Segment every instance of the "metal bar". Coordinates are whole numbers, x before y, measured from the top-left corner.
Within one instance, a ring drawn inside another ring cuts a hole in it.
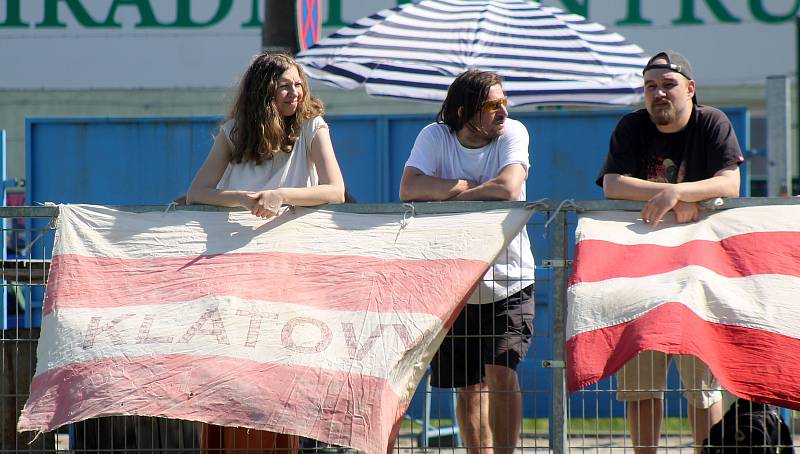
[[[0,207],[0,218],[51,218],[58,215],[58,206],[9,206],[7,207]]]
[[[403,214],[409,211],[413,205],[414,214],[430,214],[471,212],[518,208],[523,207],[540,211],[554,211],[561,201],[555,200],[543,200],[534,202],[499,202],[477,201],[451,202],[416,202],[412,204],[392,203],[357,204],[334,204],[317,206],[316,209],[340,212],[364,214]],[[603,211],[640,211],[644,205],[642,202],[618,200],[581,200],[574,202],[575,206],[565,205],[560,210],[570,212]],[[241,208],[236,208],[205,205],[174,206],[160,205],[113,205],[108,208],[131,212],[146,212],[174,210],[185,211],[222,212],[245,211]],[[793,205],[800,204],[800,198],[782,197],[759,197],[755,198],[733,198],[723,199],[723,204],[715,209],[719,210],[726,209],[770,205]],[[58,205],[52,206],[26,206],[0,207],[0,218],[11,217],[49,218],[58,216]]]
[[[569,267],[572,265],[572,260],[560,260],[544,259],[542,262],[542,267],[548,268]]]
[[[335,204],[321,205],[314,208],[321,210],[362,214],[404,214],[413,209],[414,214],[430,214],[476,212],[502,209],[523,208],[537,209],[541,211],[552,209],[552,203],[545,201],[536,202],[535,206],[532,202],[487,202],[465,201],[463,202],[427,202],[401,203],[377,203]],[[244,211],[244,208],[235,208],[204,205],[172,206],[168,210],[193,211]],[[130,212],[167,211],[167,205],[129,205],[125,206],[109,206],[112,208]]]
[[[349,204],[327,205],[320,206],[319,209],[340,212],[367,214],[404,214],[413,208],[414,214],[431,214],[454,213],[484,211],[519,208],[533,208],[529,202],[485,202],[465,201],[463,202],[424,202],[386,204]],[[550,209],[550,205],[544,203],[537,209],[544,210]]]
[[[794,155],[796,160],[795,165],[797,166],[795,170],[798,178],[800,179],[800,15],[795,17],[795,101],[794,99],[796,108],[795,112],[796,118],[795,122],[797,129],[796,134],[797,140],[795,144],[795,150]]]
[[[410,204],[392,203],[358,204],[333,204],[314,207],[321,210],[363,214],[403,214],[410,210],[413,205],[414,214],[430,214],[471,212],[518,208],[527,207],[533,209],[531,202],[468,202],[422,202]],[[159,205],[109,205],[110,208],[133,213],[179,211],[221,212],[244,211],[244,208],[214,206],[208,205],[181,205],[177,206]],[[55,205],[49,206],[24,206],[0,207],[0,218],[14,218],[18,217],[37,218],[50,218],[58,216],[59,206]],[[547,202],[537,202],[536,208],[542,211],[549,209],[552,205]]]
[[[6,186],[7,179],[6,146],[6,131],[0,128],[0,162],[2,166],[2,172],[0,172],[2,180],[2,198],[0,201],[0,206],[6,206],[7,201],[6,188],[10,186]],[[1,327],[5,330],[7,323],[6,319],[8,313],[8,290],[4,284],[1,292],[0,290],[0,298],[2,298],[2,302],[0,302],[0,311],[1,309],[0,318]],[[5,260],[8,254],[8,247],[9,235],[6,233],[9,232],[10,220],[6,218],[0,220],[2,227],[2,231],[3,237],[0,241],[2,244],[2,259]]]
[[[0,271],[2,274],[2,280],[10,282],[32,284],[45,284],[49,273],[51,261],[44,259],[40,260],[36,259],[20,259],[16,260],[10,259],[3,259],[0,263]]]
[[[790,114],[789,81],[786,76],[769,76],[767,80],[767,185],[767,196],[772,197],[791,195],[791,178],[789,150],[790,138]]]
[[[565,207],[564,210],[575,211],[579,213],[589,211],[639,211],[645,206],[643,202],[616,200],[580,200],[575,202],[577,208]],[[800,198],[780,197],[756,197],[752,198],[728,198],[722,199],[723,203],[721,206],[715,208],[716,210],[771,205],[795,205],[800,204]]]
[[[555,364],[564,363],[565,359],[567,291],[567,279],[569,274],[566,267],[553,267],[553,356],[551,363]],[[554,454],[562,454],[568,451],[567,428],[567,410],[568,398],[566,390],[566,369],[562,367],[552,367],[553,376],[552,424],[550,429],[551,445]],[[553,224],[552,249],[552,262],[567,262],[567,219],[566,212],[560,210],[555,216]]]

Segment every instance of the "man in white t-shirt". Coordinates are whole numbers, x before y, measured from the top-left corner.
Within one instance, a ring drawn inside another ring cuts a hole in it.
[[[533,292],[534,262],[527,233],[524,229],[500,255],[470,298],[433,360],[432,365],[432,386],[458,388],[457,416],[462,438],[470,454],[491,450],[504,454],[513,452],[519,438],[522,403],[516,368],[527,353],[533,328],[534,308]],[[462,74],[452,83],[435,123],[428,125],[419,133],[404,170],[400,186],[400,198],[404,201],[472,200],[477,201],[517,201],[526,199],[525,183],[529,166],[528,150],[529,136],[523,124],[509,118],[500,77],[492,72],[471,70]]]

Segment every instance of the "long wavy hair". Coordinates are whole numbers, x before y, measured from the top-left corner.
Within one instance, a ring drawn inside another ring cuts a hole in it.
[[[272,159],[275,154],[280,152],[291,153],[303,124],[307,120],[323,114],[324,107],[322,102],[311,95],[308,81],[301,66],[288,56],[280,54],[263,54],[256,57],[242,78],[237,95],[229,115],[235,122],[230,135],[233,146],[231,161],[236,163],[249,162],[259,164]],[[284,117],[278,112],[275,102],[275,97],[278,79],[288,70],[295,67],[302,81],[303,95],[299,101],[296,112],[290,117]]]

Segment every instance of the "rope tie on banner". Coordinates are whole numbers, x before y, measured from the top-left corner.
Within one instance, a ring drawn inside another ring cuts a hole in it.
[[[167,214],[170,210],[171,209],[175,209],[178,205],[178,203],[174,201],[173,201],[169,203],[163,213],[163,214]]]
[[[54,228],[58,217],[58,213],[52,217],[46,226],[40,229],[36,237],[20,251],[22,256],[26,256],[30,251],[33,245],[41,239],[46,233]],[[58,206],[52,202],[47,202],[43,203],[35,202],[41,206],[52,207]]]
[[[544,229],[543,238],[546,238],[547,232],[548,227],[554,220],[561,210],[565,208],[573,208],[577,209],[579,207],[575,203],[574,199],[567,199],[562,201],[561,201],[554,211],[544,224]]]
[[[402,220],[400,222],[401,230],[405,228],[409,225],[411,219],[416,215],[415,211],[415,207],[412,201],[411,203],[403,203],[403,208],[405,209]]]
[[[37,430],[33,439],[32,438],[30,442],[28,442],[28,446],[30,446],[34,444],[40,436],[44,434],[45,432],[42,430]]]

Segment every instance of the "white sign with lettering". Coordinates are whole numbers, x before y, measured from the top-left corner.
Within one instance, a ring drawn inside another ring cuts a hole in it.
[[[251,57],[260,51],[264,0],[0,0],[0,89],[224,87],[233,85]],[[545,0],[544,4],[581,14],[618,32],[650,53],[667,48],[683,52],[692,62],[699,82],[705,85],[762,84],[767,75],[789,75],[795,73],[795,16],[800,8],[800,0],[683,0],[679,1]],[[323,34],[378,10],[408,2],[403,0],[323,0]]]

